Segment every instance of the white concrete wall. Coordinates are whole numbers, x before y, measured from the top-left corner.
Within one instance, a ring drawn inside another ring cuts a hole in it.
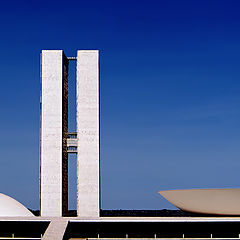
[[[63,54],[63,50],[44,50],[42,53],[42,76],[41,107],[41,216],[62,216],[62,89],[63,69],[62,64]]]
[[[78,143],[77,166],[77,212],[79,217],[99,217],[100,205],[99,157],[99,54],[97,50],[80,50],[77,54],[77,129]]]

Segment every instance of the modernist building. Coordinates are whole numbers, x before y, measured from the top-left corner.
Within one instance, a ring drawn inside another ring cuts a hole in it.
[[[77,52],[77,57],[67,58],[62,50],[43,50],[41,56],[41,80],[42,84],[41,95],[41,203],[40,216],[35,216],[21,204],[5,195],[0,194],[0,239],[38,239],[49,240],[90,239],[94,240],[121,239],[146,239],[153,240],[160,239],[213,239],[240,239],[240,217],[214,216],[200,216],[182,213],[173,215],[170,211],[162,210],[159,215],[149,211],[120,211],[116,214],[100,210],[99,165],[99,53],[95,50],[85,50]],[[68,61],[76,61],[77,107],[77,133],[68,133]],[[68,209],[68,156],[71,152],[77,154],[77,216],[71,217],[66,217]]]
[[[76,62],[77,78],[76,82],[77,86],[77,131],[75,139],[67,136],[72,136],[75,134],[68,134],[68,59],[62,50],[43,50],[41,58],[41,81],[42,85],[41,96],[41,216],[49,216],[60,217],[66,215],[68,211],[68,148],[70,153],[76,148],[77,158],[77,215],[80,217],[99,217],[100,202],[99,171],[99,55],[97,50],[83,50],[77,52]]]

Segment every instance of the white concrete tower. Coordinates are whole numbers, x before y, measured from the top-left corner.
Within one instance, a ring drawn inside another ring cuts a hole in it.
[[[98,50],[79,50],[77,53],[77,143],[78,152],[77,155],[77,213],[79,217],[99,217],[100,213],[100,184],[99,161],[99,55]]]
[[[68,167],[67,144],[68,122],[68,61],[62,50],[43,50],[41,57],[41,139],[41,191],[40,195],[41,203],[41,216],[50,216],[59,217],[67,213],[68,207]]]

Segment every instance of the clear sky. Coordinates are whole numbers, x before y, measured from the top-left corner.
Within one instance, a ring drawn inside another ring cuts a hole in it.
[[[66,56],[76,56],[76,49],[100,49],[101,105],[101,173],[102,209],[152,209],[175,208],[156,193],[160,190],[194,188],[240,187],[240,151],[240,0],[202,0],[115,1],[48,1],[41,1],[2,1],[0,9],[0,81],[0,135],[0,191],[17,199],[30,208],[39,209],[39,150],[40,108],[40,53],[42,49],[64,49]],[[70,63],[70,103],[69,129],[75,131],[74,100],[75,83],[74,78],[74,64]],[[76,157],[70,157],[70,208],[74,208],[76,203],[74,199],[76,174],[74,168]]]

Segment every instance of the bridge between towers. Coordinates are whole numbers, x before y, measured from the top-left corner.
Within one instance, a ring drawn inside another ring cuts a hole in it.
[[[67,138],[67,152],[70,154],[77,154],[77,133],[75,132],[69,132]]]

